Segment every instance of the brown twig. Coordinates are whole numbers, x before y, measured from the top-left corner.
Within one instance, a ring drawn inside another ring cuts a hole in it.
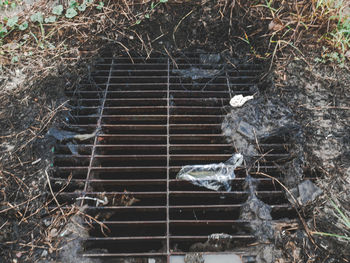
[[[56,197],[55,193],[54,193],[52,188],[51,185],[50,179],[48,174],[46,169],[45,172],[45,173],[47,180],[48,185],[53,198],[55,201],[61,212],[65,219],[65,221],[67,221],[65,217],[65,214],[63,210]]]

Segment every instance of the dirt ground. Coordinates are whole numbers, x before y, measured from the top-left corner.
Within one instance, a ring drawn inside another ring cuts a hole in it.
[[[309,174],[314,174],[317,178],[316,184],[323,190],[323,195],[318,201],[308,205],[304,209],[304,216],[309,228],[324,232],[340,234],[350,234],[342,225],[329,200],[333,200],[345,213],[349,211],[349,151],[350,147],[349,140],[349,75],[346,70],[335,67],[329,67],[322,65],[315,66],[311,69],[301,61],[291,61],[280,71],[276,71],[275,80],[279,84],[278,88],[283,100],[292,108],[301,127],[305,138],[305,143],[303,147],[304,157],[304,171]],[[313,235],[314,241],[318,247],[318,251],[314,255],[320,252],[325,255],[325,262],[347,262],[350,257],[349,242]],[[308,56],[316,56],[315,52],[310,52]],[[327,253],[340,256],[336,259]]]
[[[33,69],[43,55],[39,52],[34,63],[17,66],[10,65],[2,70],[0,104],[0,123],[1,127],[0,150],[0,262],[59,262],[61,248],[65,241],[58,234],[80,211],[76,208],[66,211],[64,217],[59,210],[49,211],[47,204],[52,201],[46,172],[51,166],[53,140],[46,134],[49,128],[63,123],[69,110],[64,90],[74,89],[81,78],[89,74],[94,58],[112,50],[116,54],[135,52],[149,54],[156,51],[171,55],[177,52],[201,50],[211,53],[227,52],[239,61],[248,61],[272,51],[267,36],[271,19],[256,19],[258,11],[248,9],[243,5],[229,1],[197,1],[192,3],[165,5],[155,10],[150,17],[133,26],[118,27],[112,23],[105,27],[103,35],[89,34],[96,36],[81,44],[72,37],[68,41],[68,48],[72,50],[65,55],[65,59],[55,60],[54,56],[43,60],[40,70]],[[302,141],[298,166],[303,172],[292,170],[288,176],[299,179],[288,185],[289,190],[297,186],[304,177],[316,177],[315,184],[324,192],[314,201],[299,207],[300,227],[281,231],[269,246],[262,246],[258,262],[350,262],[350,243],[339,238],[317,235],[312,232],[325,232],[348,236],[350,232],[342,223],[330,199],[349,217],[350,207],[350,129],[349,124],[350,110],[350,75],[348,70],[336,64],[319,64],[314,61],[314,57],[320,57],[322,50],[315,41],[310,43],[306,40],[299,45],[299,53],[293,47],[287,47],[272,58],[265,59],[266,67],[265,84],[259,92],[263,98],[279,100],[293,112],[293,120],[299,125]],[[248,35],[251,42],[245,41]],[[65,261],[73,262],[71,258]]]

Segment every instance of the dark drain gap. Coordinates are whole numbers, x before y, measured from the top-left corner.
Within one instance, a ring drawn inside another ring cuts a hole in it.
[[[224,250],[237,251],[257,241],[248,220],[241,220],[242,209],[251,194],[245,185],[246,172],[243,166],[236,170],[236,178],[230,181],[232,192],[215,192],[188,182],[176,180],[176,175],[184,164],[206,164],[224,162],[234,153],[234,146],[226,141],[221,130],[221,124],[229,108],[230,97],[236,94],[251,95],[255,92],[262,66],[258,64],[244,64],[233,67],[223,64],[206,64],[202,54],[190,54],[189,57],[176,58],[178,69],[168,57],[156,57],[148,59],[136,57],[133,64],[129,58],[104,58],[95,66],[96,71],[91,77],[96,84],[92,85],[86,78],[76,92],[68,91],[67,96],[74,96],[70,103],[72,109],[69,119],[70,129],[81,134],[91,134],[98,129],[97,137],[82,141],[62,142],[55,149],[53,188],[58,192],[71,175],[71,184],[56,197],[65,207],[74,204],[83,197],[88,197],[84,202],[87,206],[85,212],[107,226],[109,230],[102,234],[100,224],[92,223],[89,237],[85,241],[85,256],[103,258],[132,257],[152,257],[197,251],[209,251],[199,244],[207,242],[210,234],[223,233],[231,235],[231,241]],[[249,170],[258,182],[255,191],[257,198],[271,207],[271,217],[274,222],[285,222],[286,218],[293,219],[297,217],[289,205],[280,186],[270,179],[255,173],[259,171],[279,179],[283,176],[279,166],[290,160],[290,137],[278,135],[259,140],[261,153],[250,158],[257,163]],[[96,200],[108,200],[102,205],[97,205]],[[108,90],[103,101],[106,86]]]

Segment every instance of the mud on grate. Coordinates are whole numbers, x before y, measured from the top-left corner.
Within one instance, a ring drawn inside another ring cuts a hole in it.
[[[216,192],[176,179],[176,175],[183,165],[222,162],[230,158],[235,149],[221,133],[221,124],[227,112],[230,98],[237,94],[252,95],[263,67],[258,64],[239,64],[221,63],[215,56],[195,53],[182,57],[170,58],[161,56],[148,58],[134,57],[101,58],[92,76],[81,83],[79,90],[66,92],[71,99],[72,110],[69,120],[69,129],[78,133],[95,135],[83,141],[75,140],[74,144],[63,141],[56,147],[54,161],[55,172],[51,179],[54,186],[72,176],[71,184],[57,196],[60,203],[67,205],[75,203],[87,206],[86,212],[104,223],[110,231],[101,232],[100,225],[94,224],[90,232],[90,237],[85,240],[85,256],[94,258],[143,257],[160,257],[204,250],[198,244],[206,242],[211,234],[222,233],[230,235],[230,249],[244,256],[253,256],[238,252],[240,248],[244,248],[258,240],[251,230],[249,220],[240,219],[241,210],[250,195],[245,185],[246,172],[243,166],[237,169],[236,178],[231,181],[232,192]],[[256,176],[257,183],[256,196],[271,207],[272,222],[296,218],[280,187],[269,178]],[[284,138],[273,138],[260,144],[264,158],[260,161],[257,169],[277,178],[281,176],[277,164],[283,162],[288,156],[288,140]],[[96,198],[105,202],[97,207]]]

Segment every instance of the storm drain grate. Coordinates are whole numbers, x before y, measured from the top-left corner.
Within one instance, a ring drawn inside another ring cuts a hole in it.
[[[249,221],[240,219],[240,211],[249,194],[244,185],[246,174],[244,169],[238,168],[236,178],[232,180],[232,192],[216,192],[176,179],[176,175],[183,165],[216,163],[225,161],[231,157],[234,149],[221,134],[221,124],[227,112],[230,98],[237,94],[249,95],[253,93],[262,69],[261,65],[249,64],[234,65],[213,63],[213,55],[191,54],[184,58],[152,57],[148,59],[137,57],[132,59],[125,57],[103,58],[95,65],[96,71],[90,78],[80,84],[80,90],[68,92],[73,107],[69,121],[69,127],[72,131],[95,135],[83,141],[77,140],[73,143],[61,142],[55,149],[55,172],[53,182],[63,182],[72,174],[70,185],[57,195],[59,202],[68,205],[74,203],[87,206],[86,212],[100,221],[110,230],[102,233],[100,225],[95,223],[85,243],[85,256],[100,258],[127,257],[162,257],[196,251],[204,251],[197,244],[206,242],[211,234],[220,233],[228,234],[235,248],[244,247],[256,241],[256,237],[249,229]],[[268,178],[256,176],[259,182],[256,192],[258,198],[272,207],[272,219],[276,222],[293,214],[281,189]],[[283,137],[264,142],[260,146],[266,154],[259,166],[260,170],[279,179],[280,173],[275,163],[289,155]]]

